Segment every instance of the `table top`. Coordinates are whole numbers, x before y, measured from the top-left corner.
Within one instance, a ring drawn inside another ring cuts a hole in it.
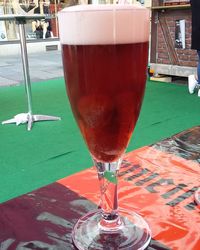
[[[29,20],[33,19],[34,20],[45,19],[45,15],[39,14],[34,14],[32,15],[28,14],[24,15],[14,14],[2,14],[4,15],[0,15],[0,21],[15,20],[19,21],[22,20]]]
[[[152,240],[147,250],[154,250],[158,249],[167,250],[171,249],[175,250],[179,249],[196,250],[200,250],[200,239],[199,235],[200,223],[199,209],[195,203],[193,196],[195,191],[200,184],[200,170],[199,166],[200,156],[200,126],[197,126],[152,145],[144,147],[126,154],[119,175],[119,207],[136,211],[146,219],[152,231]],[[0,246],[4,249],[75,249],[71,242],[71,231],[76,221],[84,214],[97,207],[99,200],[99,189],[95,167],[91,168],[70,176],[44,187],[6,202],[0,205]]]

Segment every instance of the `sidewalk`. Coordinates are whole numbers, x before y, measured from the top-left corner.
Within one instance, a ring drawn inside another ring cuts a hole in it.
[[[61,51],[50,51],[37,53],[33,53],[28,55],[29,65],[30,77],[32,83],[56,78],[63,77],[63,69],[61,55]],[[20,53],[13,56],[9,56],[1,57],[0,64],[0,86],[10,86],[15,85],[24,84],[23,69],[22,62]]]

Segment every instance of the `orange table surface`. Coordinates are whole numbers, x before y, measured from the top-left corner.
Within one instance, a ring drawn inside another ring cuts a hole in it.
[[[146,219],[152,231],[152,240],[147,250],[158,249],[175,249],[200,250],[200,211],[197,205],[194,201],[194,193],[200,184],[200,127],[194,127],[150,146],[144,147],[129,153],[125,155],[119,175],[119,207],[136,211]],[[82,215],[98,206],[99,200],[99,187],[97,177],[96,169],[93,167],[60,180],[52,184],[6,202],[0,205],[0,249],[75,249],[71,241],[71,231],[75,223]]]

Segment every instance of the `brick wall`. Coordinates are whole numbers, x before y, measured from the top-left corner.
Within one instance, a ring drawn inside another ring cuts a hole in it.
[[[196,67],[197,63],[197,57],[196,52],[197,51],[189,49],[191,48],[191,11],[188,7],[188,9],[158,11],[157,15],[155,15],[158,20],[152,20],[155,24],[153,25],[157,25],[157,36],[156,47],[155,45],[156,51],[152,53],[156,53],[155,60],[156,63],[163,64],[174,64],[172,58],[169,47],[167,45],[165,37],[167,33],[163,32],[163,28],[162,21],[164,21],[166,25],[164,25],[165,27],[165,31],[167,30],[171,40],[173,47],[173,52],[178,60],[178,61],[177,65],[184,66]],[[179,48],[175,48],[175,24],[176,20],[182,20],[180,19],[185,19],[185,34],[186,48],[184,49]]]

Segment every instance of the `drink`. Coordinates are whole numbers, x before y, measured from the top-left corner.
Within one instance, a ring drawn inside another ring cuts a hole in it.
[[[148,49],[148,42],[141,43],[108,45],[63,45],[63,64],[67,79],[66,79],[68,94],[74,115],[84,138],[91,153],[95,159],[105,162],[111,162],[117,159],[124,153],[138,118],[144,91],[146,78],[146,69]],[[79,68],[75,62],[79,62]]]
[[[72,110],[92,157],[98,172],[101,196],[101,209],[91,212],[80,218],[73,228],[72,235],[73,242],[79,250],[114,249],[128,250],[133,249],[145,250],[151,239],[151,232],[146,222],[137,214],[132,211],[118,209],[117,180],[122,155],[125,151],[138,118],[145,89],[149,31],[149,11],[145,8],[132,5],[86,5],[66,8],[59,13],[59,27],[66,87]]]
[[[102,13],[100,19],[96,16],[97,7],[91,6],[81,6],[69,15],[71,20],[66,19],[63,23],[66,27],[68,20],[70,24],[68,34],[61,34],[61,40],[63,51],[63,62],[68,94],[74,115],[90,152],[95,159],[104,162],[112,162],[119,158],[124,152],[127,146],[139,115],[142,100],[145,86],[148,49],[148,37],[144,31],[136,28],[138,35],[127,25],[127,31],[121,30],[124,25],[124,21],[128,23],[130,18],[134,21],[139,21],[140,15],[143,9],[139,7],[133,7],[138,10],[138,16],[133,16],[133,10],[128,6],[118,7],[113,11],[113,6],[107,5]],[[81,25],[83,23],[76,24],[79,19],[85,20],[85,27],[79,27],[80,33],[75,34],[76,26]],[[118,29],[115,25],[123,20],[121,29]],[[93,32],[89,31],[87,26],[93,24]],[[111,29],[115,30],[115,34],[108,32]],[[104,23],[107,19],[112,23]],[[66,30],[64,27],[59,30]],[[96,32],[96,38],[93,33]],[[71,25],[74,29],[70,29]],[[79,9],[83,10],[80,13]]]

